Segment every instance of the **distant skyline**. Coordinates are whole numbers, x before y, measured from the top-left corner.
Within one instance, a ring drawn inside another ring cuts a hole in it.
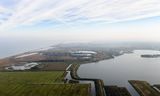
[[[160,0],[66,0],[7,0],[0,0],[0,38],[4,39],[27,41],[37,40],[37,42],[55,42],[59,43],[64,42],[82,42],[105,41],[153,41],[160,42]]]

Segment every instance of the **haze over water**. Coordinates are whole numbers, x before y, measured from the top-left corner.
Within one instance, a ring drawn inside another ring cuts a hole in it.
[[[29,39],[25,40],[23,39],[19,39],[19,38],[15,40],[7,38],[8,39],[2,39],[1,37],[0,43],[1,47],[0,45],[0,58],[8,57],[9,56],[16,55],[20,53],[26,52],[28,51],[37,50],[41,48],[45,48],[53,45],[57,43],[52,42],[54,41],[49,41],[47,42],[46,40],[34,39]]]

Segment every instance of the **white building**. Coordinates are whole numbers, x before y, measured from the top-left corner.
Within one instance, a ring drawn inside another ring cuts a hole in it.
[[[10,70],[8,69],[15,70],[23,70],[32,69],[30,68],[34,67],[38,65],[38,63],[25,63],[27,64],[19,65],[13,65],[10,67],[5,68],[7,69]]]

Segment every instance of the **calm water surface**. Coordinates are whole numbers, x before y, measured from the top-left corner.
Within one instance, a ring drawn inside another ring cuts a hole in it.
[[[138,95],[128,82],[128,80],[144,80],[150,83],[151,84],[160,84],[160,58],[143,58],[139,55],[146,54],[160,54],[160,51],[148,50],[135,50],[134,53],[129,54],[125,54],[114,58],[114,59],[105,60],[95,63],[90,63],[82,65],[80,67],[78,71],[78,75],[81,77],[94,78],[99,78],[103,80],[104,80],[105,85],[116,85],[124,87],[126,87],[130,92],[133,96],[138,96]]]

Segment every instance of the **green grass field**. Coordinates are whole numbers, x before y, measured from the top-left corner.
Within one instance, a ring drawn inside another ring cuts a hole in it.
[[[29,84],[25,85],[21,84],[22,85],[16,84],[11,84],[13,85],[9,85],[5,87],[0,87],[0,96],[90,96],[89,93],[89,88],[88,86],[90,85],[84,84]]]
[[[0,83],[3,84],[7,83],[8,84],[14,84],[12,83],[19,84],[28,84],[32,83],[30,84],[35,83],[58,83],[62,82],[63,78],[63,73],[65,72],[61,71],[51,71],[53,72],[48,71],[44,72],[43,71],[41,72],[0,72]]]
[[[0,72],[0,96],[90,96],[90,85],[88,84],[64,84],[62,80],[63,80],[64,74],[63,76],[64,72],[62,71],[53,71],[51,72],[47,71],[45,72]]]

